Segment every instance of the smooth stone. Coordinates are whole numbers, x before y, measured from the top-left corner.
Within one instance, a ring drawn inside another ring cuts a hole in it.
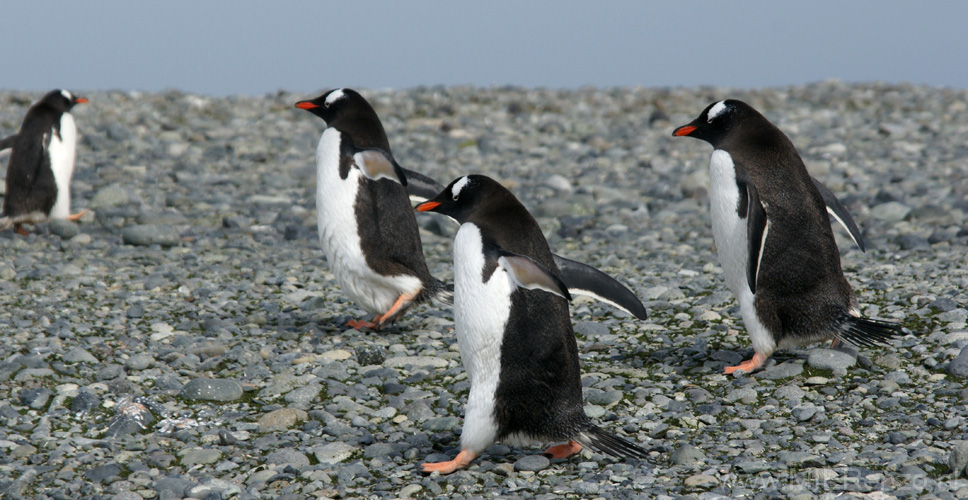
[[[962,349],[957,357],[950,362],[946,368],[946,373],[952,376],[965,378],[968,377],[968,345],[962,348]]]
[[[61,358],[64,362],[71,363],[85,363],[94,364],[98,363],[98,359],[86,350],[80,347],[73,347],[66,352]]]
[[[198,378],[190,381],[184,385],[179,393],[180,397],[191,400],[198,400],[224,402],[234,401],[240,399],[243,393],[243,389],[239,383],[233,380],[223,379],[212,379]]]
[[[703,452],[697,448],[687,443],[686,443],[673,452],[670,458],[671,462],[676,465],[690,465],[705,461],[706,458]]]
[[[582,321],[575,324],[574,328],[574,332],[587,338],[606,336],[610,334],[609,328],[602,323],[590,321]]]
[[[399,494],[399,498],[412,498],[423,489],[423,486],[419,484],[410,484],[400,489]]]
[[[38,388],[36,389],[31,389],[21,390],[18,394],[18,398],[21,404],[36,410],[44,408],[47,404],[51,396],[54,394],[52,390],[45,388]]]
[[[857,361],[857,357],[846,352],[839,350],[821,348],[812,350],[808,354],[807,364],[812,368],[831,371],[838,375],[846,374],[847,369],[853,366]]]
[[[222,456],[222,452],[216,449],[202,448],[192,448],[181,451],[177,454],[181,457],[180,462],[182,466],[203,465],[216,463]]]
[[[282,431],[295,426],[298,422],[307,420],[308,416],[307,412],[303,410],[291,408],[283,408],[268,413],[259,418],[258,424],[262,432]]]
[[[403,368],[409,365],[415,367],[422,367],[445,368],[449,366],[449,362],[445,359],[431,356],[405,356],[399,357],[387,358],[382,365],[392,368]]]
[[[949,466],[949,470],[957,479],[961,474],[966,473],[966,466],[968,466],[968,441],[960,441],[953,446],[949,456],[948,464]]]
[[[457,417],[448,416],[446,417],[430,418],[422,425],[422,429],[433,432],[438,432],[452,430],[458,427],[460,421]]]
[[[101,402],[100,398],[94,394],[86,390],[80,390],[72,400],[70,410],[75,413],[82,413],[90,411],[100,406]]]
[[[51,233],[63,239],[70,239],[80,234],[80,228],[76,223],[65,219],[50,219],[48,223],[48,227]]]
[[[205,499],[214,498],[227,499],[235,497],[241,493],[241,488],[232,482],[221,479],[211,478],[204,483],[187,488],[185,492],[189,498]]]
[[[317,399],[322,391],[323,387],[317,383],[313,383],[295,389],[286,394],[284,398],[285,401],[293,405],[304,407],[308,407],[311,403]]]
[[[357,448],[346,443],[340,442],[335,442],[313,448],[312,452],[318,462],[322,464],[333,464],[343,462],[352,456],[357,450]]]
[[[734,467],[747,474],[755,474],[764,471],[770,470],[771,468],[769,464],[765,462],[761,461],[745,461],[734,464]]]
[[[703,474],[697,474],[689,477],[685,479],[684,484],[685,487],[691,489],[704,489],[713,487],[719,484],[719,480],[714,476]]]
[[[167,225],[136,225],[123,227],[121,236],[123,243],[136,246],[146,246],[157,245],[165,247],[176,246],[180,244],[181,240],[180,236],[176,230],[171,226]]]
[[[91,208],[97,208],[110,207],[128,203],[130,200],[129,190],[119,185],[110,185],[97,191],[87,205]]]
[[[614,390],[610,391],[607,391],[591,394],[587,398],[589,403],[598,405],[607,406],[618,402],[622,400],[624,396],[623,392],[619,390]]]
[[[902,203],[895,201],[887,202],[876,205],[870,209],[870,217],[874,219],[881,220],[887,222],[899,222],[904,220],[910,213],[912,208]]]
[[[298,469],[310,465],[310,460],[302,453],[291,448],[283,448],[270,452],[266,458],[266,463],[270,464],[291,465]]]
[[[757,374],[757,378],[774,380],[773,379],[791,378],[800,375],[803,371],[803,367],[802,363],[788,361],[786,362],[769,367]]]
[[[514,470],[519,471],[528,471],[535,472],[543,470],[550,466],[550,460],[546,457],[542,455],[527,455],[514,462]]]
[[[155,364],[155,360],[150,354],[140,353],[132,356],[127,359],[124,364],[125,368],[130,371],[139,371],[147,369]]]
[[[121,474],[122,470],[121,466],[115,463],[110,463],[96,467],[95,467],[87,471],[83,474],[84,477],[93,482],[103,482],[112,477],[118,476]]]

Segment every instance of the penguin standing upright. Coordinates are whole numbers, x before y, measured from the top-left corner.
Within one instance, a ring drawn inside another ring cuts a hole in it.
[[[7,229],[12,225],[17,233],[27,235],[27,231],[21,226],[25,223],[41,223],[50,218],[76,220],[83,216],[86,210],[76,214],[70,214],[70,184],[74,167],[77,132],[71,110],[74,105],[88,102],[86,98],[75,96],[66,90],[53,90],[28,109],[18,134],[0,140],[0,149],[12,148],[6,174],[6,191],[3,207],[3,216],[0,220],[0,229]]]
[[[761,367],[775,349],[829,339],[867,346],[878,344],[901,334],[900,325],[860,317],[853,292],[842,271],[839,252],[828,220],[828,212],[847,228],[855,242],[863,249],[863,243],[852,219],[832,194],[809,175],[792,142],[776,127],[752,107],[738,100],[724,100],[709,105],[694,121],[675,130],[672,135],[693,137],[710,143],[714,148],[710,164],[710,195],[713,234],[726,282],[736,297],[755,352],[752,359],[725,369],[727,374],[739,370],[750,372]]]
[[[406,188],[407,175],[393,158],[386,133],[375,111],[365,99],[354,90],[342,88],[330,91],[312,100],[298,102],[295,106],[322,118],[327,124],[317,148],[317,181],[316,198],[318,235],[330,266],[345,294],[356,303],[376,316],[373,321],[353,320],[347,323],[352,327],[378,329],[393,322],[411,305],[438,296],[447,302],[451,293],[445,284],[431,275],[425,262],[417,225]]]
[[[531,440],[568,441],[547,449],[545,454],[558,459],[570,456],[587,446],[612,456],[645,458],[647,451],[592,424],[582,407],[582,391],[577,346],[570,319],[568,303],[570,296],[538,224],[521,203],[505,188],[486,176],[472,175],[458,178],[434,198],[417,206],[417,211],[431,211],[450,216],[461,224],[454,241],[455,327],[461,358],[471,381],[459,454],[451,461],[423,464],[423,472],[449,473],[466,466],[494,441],[514,442]]]

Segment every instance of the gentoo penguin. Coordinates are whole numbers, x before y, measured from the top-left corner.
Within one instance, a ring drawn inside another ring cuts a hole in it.
[[[751,106],[735,99],[712,103],[692,122],[676,129],[672,135],[693,137],[709,142],[714,148],[710,165],[710,195],[713,234],[726,281],[736,297],[755,352],[752,359],[725,369],[726,373],[742,370],[748,373],[761,367],[775,349],[833,338],[835,344],[844,341],[857,345],[871,346],[901,334],[900,325],[860,317],[855,296],[841,269],[840,256],[828,219],[828,211],[842,222],[863,250],[863,243],[850,216],[828,189],[826,196],[818,188],[819,182],[811,178],[793,144],[782,132]]]
[[[461,357],[471,383],[459,453],[452,461],[422,464],[423,471],[446,474],[465,467],[495,441],[514,442],[533,440],[568,441],[546,449],[545,454],[558,459],[573,455],[586,446],[612,456],[646,458],[646,451],[637,445],[609,433],[594,425],[584,412],[577,345],[570,320],[568,304],[569,294],[537,222],[508,190],[487,176],[473,175],[457,178],[436,197],[415,207],[419,211],[432,211],[451,216],[461,224],[454,241],[455,327]]]
[[[375,111],[365,99],[354,90],[342,88],[329,91],[314,99],[298,102],[295,106],[322,118],[327,124],[317,148],[317,183],[316,198],[318,235],[328,261],[344,293],[357,304],[376,316],[372,322],[352,320],[347,324],[355,328],[378,329],[394,321],[411,305],[439,296],[447,302],[451,292],[445,284],[431,275],[425,262],[417,225],[406,188],[408,176],[393,158],[386,133]],[[371,171],[366,164],[371,162],[377,165]]]
[[[83,216],[86,210],[76,214],[70,214],[70,184],[74,167],[77,134],[74,119],[70,112],[74,105],[87,102],[86,98],[74,96],[68,90],[53,90],[28,109],[18,134],[0,140],[0,149],[12,148],[6,174],[6,193],[3,206],[3,216],[0,220],[0,229],[7,229],[12,225],[17,233],[27,235],[27,231],[21,226],[25,223],[41,223],[50,218],[76,220]]]
[[[639,319],[648,319],[648,314],[646,308],[633,292],[620,282],[603,272],[589,265],[566,258],[556,254],[552,254],[560,273],[560,277],[572,295],[583,295],[611,305]],[[445,187],[429,177],[412,171],[406,171],[408,182],[407,188],[412,201],[421,202],[426,201],[443,191]]]

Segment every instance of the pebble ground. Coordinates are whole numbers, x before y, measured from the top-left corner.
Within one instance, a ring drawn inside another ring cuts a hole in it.
[[[324,124],[292,103],[316,96],[284,92],[258,97],[215,98],[181,93],[95,92],[74,112],[80,135],[72,206],[91,210],[80,222],[37,226],[29,236],[0,235],[0,497],[145,499],[374,498],[968,498],[968,389],[968,264],[968,96],[965,91],[906,85],[828,83],[782,88],[633,88],[557,90],[466,87],[364,91],[386,126],[398,162],[446,183],[466,173],[483,173],[504,182],[535,214],[556,253],[595,265],[621,279],[640,295],[652,316],[641,322],[596,302],[576,298],[571,309],[580,348],[587,413],[601,425],[650,449],[648,460],[623,462],[585,451],[568,461],[540,458],[541,447],[493,446],[468,469],[449,476],[420,475],[419,463],[455,454],[468,382],[459,360],[450,308],[436,303],[415,308],[386,333],[361,332],[341,326],[364,313],[340,295],[315,239],[314,150]],[[819,346],[778,352],[762,372],[736,377],[721,375],[722,368],[752,355],[751,346],[713,250],[707,197],[709,145],[671,136],[674,127],[689,122],[711,101],[732,97],[752,103],[791,137],[811,172],[841,197],[862,229],[869,249],[862,254],[837,227],[844,268],[865,315],[902,322],[909,335],[886,348],[832,351]],[[426,213],[418,216],[428,262],[438,278],[451,279],[452,224]],[[16,132],[26,108],[42,94],[0,91],[0,136]]]

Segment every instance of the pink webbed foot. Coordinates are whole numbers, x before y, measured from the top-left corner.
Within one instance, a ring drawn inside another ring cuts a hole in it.
[[[726,367],[724,371],[725,374],[731,374],[737,371],[741,370],[747,373],[750,373],[762,367],[765,363],[768,357],[759,353],[755,353],[752,359],[745,361],[738,365]]]
[[[443,462],[429,463],[423,463],[420,470],[425,473],[431,473],[436,471],[443,475],[452,473],[460,469],[467,467],[479,454],[465,450],[463,450],[452,460]]]
[[[570,457],[578,453],[582,450],[582,446],[578,443],[574,441],[570,441],[567,443],[556,445],[554,445],[548,448],[542,453],[545,457],[553,459],[561,459]]]

